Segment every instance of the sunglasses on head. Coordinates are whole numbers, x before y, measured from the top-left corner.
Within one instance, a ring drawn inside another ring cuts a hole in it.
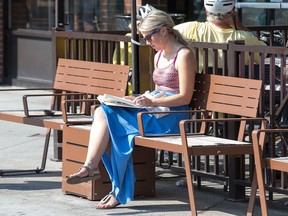
[[[159,28],[157,29],[156,29],[147,35],[143,38],[145,42],[148,42],[146,41],[151,42],[151,37],[155,34],[159,32],[160,32],[161,29]]]

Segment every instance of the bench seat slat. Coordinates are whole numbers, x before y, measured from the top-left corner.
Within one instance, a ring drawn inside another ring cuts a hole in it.
[[[234,140],[204,135],[193,135],[187,137],[188,146],[191,147],[196,147],[211,146],[230,145],[251,145],[251,143]],[[182,141],[180,136],[170,136],[156,137],[152,137],[147,136],[142,138],[148,140],[153,140],[157,141],[174,145],[182,145]]]
[[[31,115],[38,115],[39,113],[39,116],[27,117],[25,115],[23,111],[12,111],[0,112],[0,119],[17,123],[20,123],[28,125],[43,127],[51,129],[60,130],[62,130],[65,123],[63,120],[62,116],[60,111],[56,112],[53,116],[40,116],[41,115],[43,115],[43,111],[32,111],[34,110],[30,111]],[[73,120],[79,122],[89,122],[93,121],[91,116],[83,115],[78,115],[72,114],[68,117],[70,118],[70,122],[73,122]]]
[[[264,160],[265,164],[265,166],[270,168],[273,169],[281,171],[288,172],[288,157],[280,157],[276,158],[268,158]]]

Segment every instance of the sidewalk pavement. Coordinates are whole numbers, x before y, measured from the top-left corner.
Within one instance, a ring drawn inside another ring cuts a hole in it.
[[[183,178],[168,171],[170,170],[156,169],[156,196],[147,198],[137,198],[126,205],[121,205],[114,209],[108,210],[99,210],[95,209],[95,201],[90,201],[86,199],[75,196],[62,193],[61,188],[61,170],[62,166],[61,162],[56,162],[52,160],[53,156],[53,146],[51,141],[45,171],[39,174],[17,174],[0,176],[0,216],[63,216],[76,216],[83,215],[87,216],[102,215],[153,215],[158,216],[191,215],[188,196],[187,187],[183,186],[176,186],[176,182]],[[40,166],[46,129],[42,128],[2,121],[0,119],[0,170],[11,169],[33,169]],[[223,182],[202,181],[202,189],[195,189],[196,203],[199,215],[210,216],[219,215],[223,216],[234,215],[240,216],[246,214],[248,204],[248,200],[241,202],[233,202],[228,199],[228,192],[223,192]],[[20,92],[0,92],[0,111],[6,109],[16,109],[22,107],[22,101]],[[275,194],[275,201],[270,201],[270,215],[284,216],[288,214],[288,196]],[[46,103],[49,107],[49,100],[46,98],[33,102],[32,107],[39,107]],[[261,215],[259,204],[259,199],[255,208],[255,215]],[[249,195],[249,189],[247,189],[247,198]],[[26,95],[32,92],[25,92]],[[0,87],[1,90],[6,87]]]

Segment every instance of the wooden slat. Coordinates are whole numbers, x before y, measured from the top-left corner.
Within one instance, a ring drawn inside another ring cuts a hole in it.
[[[106,64],[105,65],[101,65],[101,63],[95,63],[96,65],[100,64],[98,68],[84,69],[80,67],[70,67],[68,64],[66,67],[62,66],[63,67],[58,66],[57,71],[60,75],[74,76],[85,77],[91,77],[97,79],[97,78],[102,79],[109,79],[114,80],[112,79],[118,80],[116,79],[122,80],[126,78],[127,76],[127,71],[124,71],[122,67],[116,68],[116,70],[107,70],[103,68]]]
[[[60,90],[71,91],[92,94],[110,94],[122,97],[125,95],[126,91],[129,70],[129,66],[108,64],[107,63],[91,62],[75,60],[65,59],[59,59],[58,64],[57,71],[54,84],[54,88]]]
[[[258,80],[250,80],[242,78],[228,77],[223,76],[211,75],[211,82],[209,92],[209,97],[207,103],[207,110],[229,114],[244,116],[249,117],[256,117],[257,113],[258,106],[260,94],[260,90],[262,85],[262,82]]]
[[[260,93],[259,88],[261,90],[262,82],[258,80],[251,80],[240,78],[220,76],[215,75],[203,74],[196,74],[195,89],[191,103],[191,108],[199,108],[206,109],[210,111],[218,112],[237,115],[243,115],[249,117],[255,117],[257,113],[258,106]]]
[[[112,95],[116,95],[120,94],[121,96],[125,95],[126,87],[127,83],[121,82],[117,82],[109,80],[93,80],[93,83],[91,83],[91,79],[90,78],[86,79],[87,78],[67,77],[69,78],[62,77],[60,82],[59,78],[56,82],[57,82],[57,88],[63,90],[68,91],[81,92],[89,94],[96,94],[94,93],[101,94],[97,92],[97,89],[109,89],[109,91],[115,91],[115,94]],[[117,92],[117,91],[123,91],[118,93]]]

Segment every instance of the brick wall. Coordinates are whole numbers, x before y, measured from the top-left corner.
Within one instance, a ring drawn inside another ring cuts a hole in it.
[[[124,9],[125,13],[130,14],[131,10],[131,0],[126,0],[124,1],[125,7]],[[137,8],[141,6],[143,1],[144,0],[136,0],[136,6]]]

